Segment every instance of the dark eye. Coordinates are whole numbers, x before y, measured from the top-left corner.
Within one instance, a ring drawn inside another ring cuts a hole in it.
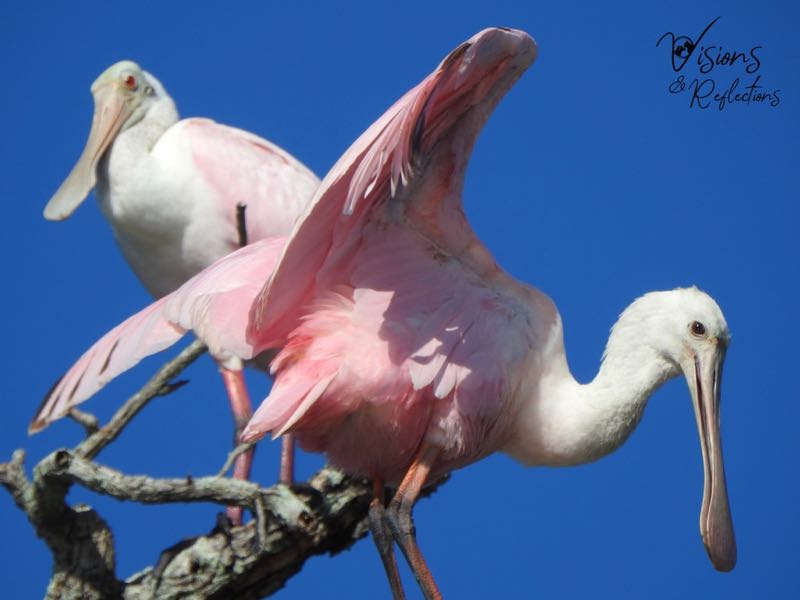
[[[136,79],[133,75],[129,75],[124,79],[124,83],[130,90],[135,91],[138,87],[138,83]]]
[[[693,334],[697,336],[704,336],[706,332],[706,328],[701,322],[697,321],[693,321],[690,326]]]

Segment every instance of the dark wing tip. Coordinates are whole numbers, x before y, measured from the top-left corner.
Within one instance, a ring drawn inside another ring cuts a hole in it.
[[[472,46],[472,43],[468,41],[465,41],[448,54],[442,62],[440,68],[441,72],[442,71],[446,70],[450,65],[463,56],[466,51]]]
[[[33,435],[43,430],[49,424],[43,419],[34,418],[34,419],[29,425],[27,431],[29,435]]]
[[[50,411],[44,411],[54,392],[64,378],[63,374],[51,387],[45,395],[37,409],[34,417],[28,427],[28,434],[32,435],[44,429],[49,423],[45,413]]]

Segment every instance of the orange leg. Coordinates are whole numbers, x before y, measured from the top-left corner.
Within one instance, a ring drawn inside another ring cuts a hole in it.
[[[294,482],[294,453],[295,447],[293,434],[285,434],[282,439],[279,482],[291,487]]]
[[[441,600],[442,597],[416,541],[416,533],[412,515],[412,510],[439,454],[438,448],[423,444],[397,490],[386,512],[386,520],[391,531],[417,580],[424,595],[427,600]]]
[[[232,409],[235,427],[234,436],[234,446],[238,445],[240,434],[252,415],[252,407],[241,370],[233,370],[220,366],[220,370]],[[233,478],[243,480],[249,480],[255,448],[251,449],[237,457],[233,469]],[[227,514],[233,524],[238,525],[242,524],[243,508],[231,506],[227,510]]]
[[[394,600],[404,600],[405,596],[400,578],[393,547],[392,533],[385,520],[384,497],[384,487],[380,479],[374,479],[373,484],[373,498],[370,504],[368,515],[369,526],[373,540],[378,550],[388,578]]]

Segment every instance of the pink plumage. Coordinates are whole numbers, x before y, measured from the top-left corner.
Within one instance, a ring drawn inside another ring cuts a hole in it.
[[[326,453],[332,462],[349,471],[396,483],[402,478],[423,441],[435,443],[442,451],[435,471],[445,472],[496,450],[508,432],[509,394],[531,347],[540,346],[552,329],[552,321],[530,327],[529,297],[547,305],[536,291],[516,283],[503,273],[469,227],[461,208],[462,177],[475,139],[489,112],[535,57],[535,48],[528,35],[488,29],[455,50],[432,74],[404,96],[357,141],[325,178],[317,196],[293,233],[271,281],[253,308],[250,338],[256,349],[284,346],[271,367],[277,378],[270,396],[255,413],[244,433],[244,439],[295,431],[305,448]]]
[[[261,288],[263,281],[269,277],[284,245],[285,238],[267,238],[245,247],[221,259],[209,268],[192,278],[176,291],[158,300],[107,333],[86,352],[65,374],[50,391],[39,408],[30,427],[31,432],[37,431],[68,413],[70,409],[92,396],[114,378],[136,365],[144,358],[171,346],[192,329],[207,345],[214,357],[223,364],[230,359],[248,360],[254,356],[252,347],[247,344],[246,335],[248,309]]]
[[[706,483],[701,510],[701,534],[712,561],[719,570],[731,570],[737,557],[727,497],[718,426],[719,378],[729,333],[717,303],[695,289],[648,294],[626,310],[613,330],[600,373],[589,385],[578,384],[568,370],[559,313],[547,295],[506,275],[475,235],[463,212],[461,195],[466,167],[476,136],[498,102],[536,57],[536,45],[524,32],[489,28],[461,45],[430,75],[386,112],[333,167],[295,228],[273,274],[251,310],[248,338],[255,350],[282,347],[272,365],[276,384],[243,431],[245,441],[292,432],[306,449],[325,453],[334,464],[375,481],[368,522],[396,599],[404,597],[392,546],[399,544],[427,600],[442,598],[417,544],[411,511],[423,487],[437,476],[500,450],[528,465],[564,466],[597,460],[622,444],[639,420],[648,397],[661,383],[683,371],[690,385],[701,438]],[[397,487],[388,507],[384,506],[384,482]],[[710,322],[714,335],[693,335],[693,322],[705,333]]]
[[[437,476],[500,450],[527,465],[566,466],[597,460],[620,446],[639,422],[648,398],[663,382],[683,372],[690,386],[706,473],[699,531],[716,568],[729,571],[736,563],[736,548],[726,489],[719,428],[720,380],[729,334],[722,312],[710,297],[694,288],[648,293],[625,310],[612,330],[600,371],[590,384],[578,384],[568,370],[559,313],[547,295],[510,277],[499,267],[468,225],[461,202],[464,173],[475,139],[492,110],[536,56],[536,45],[525,32],[488,28],[455,49],[431,75],[399,100],[355,142],[329,173],[293,230],[277,261],[250,271],[247,262],[263,260],[257,249],[221,261],[177,292],[172,301],[157,305],[132,318],[126,336],[138,336],[138,350],[160,347],[186,328],[196,328],[221,354],[245,359],[266,350],[281,348],[270,366],[276,377],[272,391],[244,429],[244,440],[295,432],[306,449],[325,453],[334,464],[375,480],[368,522],[396,598],[404,597],[392,547],[398,543],[428,600],[441,596],[416,542],[411,510],[423,487]],[[84,371],[92,379],[109,354],[90,354]],[[397,488],[388,506],[384,506],[384,481]],[[63,389],[84,385],[77,373]],[[117,343],[112,331],[105,352]]]
[[[539,351],[558,351],[561,332],[555,308],[545,295],[506,276],[474,234],[463,213],[461,195],[465,170],[475,139],[495,105],[534,60],[537,47],[525,32],[488,28],[452,51],[432,74],[405,95],[356,141],[325,177],[313,201],[295,227],[273,275],[251,309],[248,339],[256,351],[282,347],[271,367],[276,379],[269,397],[259,406],[241,436],[245,441],[292,432],[306,449],[325,453],[333,464],[373,479],[375,489],[368,522],[396,599],[404,597],[393,552],[393,540],[401,547],[428,600],[441,597],[415,540],[411,509],[426,481],[502,448],[512,437],[524,380],[540,373]],[[388,509],[384,509],[384,483],[398,486]]]

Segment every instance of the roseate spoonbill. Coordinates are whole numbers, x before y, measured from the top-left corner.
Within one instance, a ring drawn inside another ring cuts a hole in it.
[[[549,296],[505,274],[476,236],[464,216],[461,196],[466,166],[476,137],[494,107],[536,57],[536,43],[522,31],[489,28],[452,51],[438,68],[383,115],[335,165],[291,235],[271,279],[253,306],[248,336],[255,349],[282,347],[270,366],[276,378],[269,396],[256,411],[242,435],[245,441],[292,432],[306,449],[325,453],[333,464],[376,481],[369,522],[396,598],[402,595],[391,541],[398,542],[427,599],[441,597],[416,541],[411,509],[425,483],[500,450],[527,465],[565,466],[594,461],[620,446],[638,423],[649,395],[665,381],[683,372],[689,385],[699,431],[705,479],[699,529],[714,567],[726,571],[734,568],[736,552],[722,460],[719,415],[721,372],[730,334],[721,310],[709,296],[695,288],[645,294],[624,311],[612,330],[599,373],[591,383],[581,385],[569,374],[559,314]],[[398,487],[386,510],[382,504],[384,483]]]
[[[253,134],[198,117],[179,121],[175,104],[159,81],[132,61],[121,61],[106,69],[91,86],[95,107],[91,131],[79,161],[43,210],[48,220],[66,220],[94,187],[103,213],[110,223],[125,258],[149,292],[158,298],[172,291],[196,273],[248,241],[286,236],[320,182],[315,175],[286,151]],[[238,358],[218,363],[232,406],[238,432],[252,413]],[[248,477],[252,454],[242,456],[233,470],[236,477]],[[244,225],[237,221],[237,206],[246,206]],[[282,461],[282,478],[290,478],[290,462]],[[42,427],[46,421],[36,420],[31,426],[32,432]],[[285,446],[284,460],[292,456]]]
[[[723,571],[734,567],[736,550],[726,490],[719,429],[719,406],[722,366],[729,337],[724,317],[713,299],[694,288],[650,293],[636,300],[613,327],[599,374],[590,384],[580,385],[568,371],[559,312],[547,295],[506,275],[475,236],[462,212],[461,188],[472,145],[494,106],[535,58],[536,45],[524,32],[489,28],[455,49],[428,78],[411,90],[358,139],[327,176],[294,231],[271,279],[259,294],[243,280],[272,272],[272,261],[259,273],[248,273],[245,262],[259,260],[259,243],[226,257],[174,293],[119,326],[83,356],[84,369],[67,374],[76,397],[95,386],[97,378],[149,352],[138,344],[149,330],[167,330],[170,322],[211,335],[217,348],[245,359],[267,348],[283,348],[272,364],[276,384],[243,433],[247,439],[294,430],[308,449],[325,452],[334,464],[375,479],[375,497],[370,508],[370,526],[396,597],[403,597],[391,545],[397,540],[428,598],[440,595],[415,540],[411,510],[422,487],[437,476],[501,450],[527,465],[571,465],[594,461],[620,446],[637,424],[649,395],[665,381],[683,372],[689,385],[699,430],[705,477],[700,519],[700,532],[714,566]],[[387,509],[382,502],[385,483],[398,488]],[[219,297],[213,291],[225,281],[227,269],[237,273]],[[253,302],[247,325],[238,311]],[[207,296],[217,301],[209,311],[201,310]]]

